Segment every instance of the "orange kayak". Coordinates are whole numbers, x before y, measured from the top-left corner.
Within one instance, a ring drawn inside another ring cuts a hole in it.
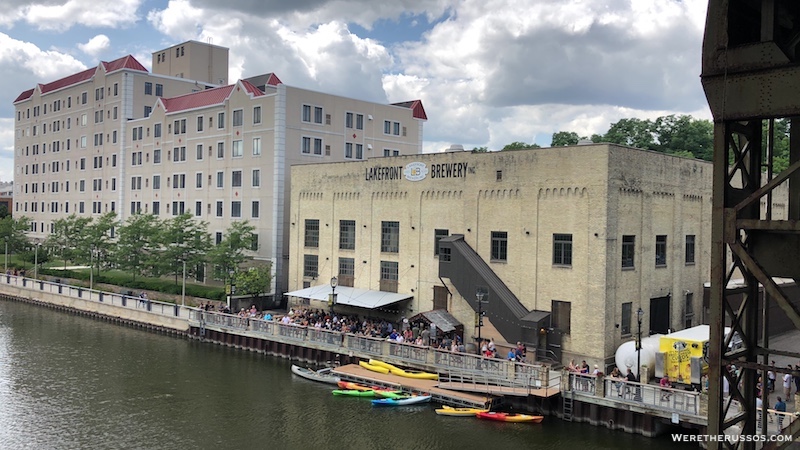
[[[518,414],[499,412],[479,412],[475,415],[479,418],[482,419],[506,422],[513,422],[520,423],[524,422],[531,423],[539,423],[543,420],[544,416],[535,416],[524,414]]]

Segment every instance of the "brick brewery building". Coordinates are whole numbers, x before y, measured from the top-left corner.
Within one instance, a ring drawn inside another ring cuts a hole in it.
[[[582,359],[599,364],[611,362],[618,345],[637,336],[637,309],[643,308],[642,335],[686,328],[702,322],[702,288],[709,275],[712,164],[608,143],[567,147],[482,153],[458,152],[379,158],[356,162],[305,165],[292,167],[289,286],[293,300],[322,307],[332,291],[337,292],[335,307],[356,306],[381,309],[405,317],[432,310],[446,309],[463,325],[466,340],[478,335],[475,316],[478,309],[485,313],[483,336],[506,342],[522,341],[561,360]],[[327,281],[335,276],[338,284],[334,291]],[[479,307],[477,292],[486,292]]]

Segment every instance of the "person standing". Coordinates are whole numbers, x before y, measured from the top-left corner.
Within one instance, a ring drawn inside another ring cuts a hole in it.
[[[791,392],[792,374],[790,373],[792,369],[792,368],[791,364],[788,366],[789,370],[790,371],[783,375],[783,392],[786,399],[790,398]]]
[[[774,392],[775,388],[776,375],[774,371],[773,370],[769,370],[767,374],[767,385],[768,393],[773,392]],[[771,362],[771,366],[775,366],[775,362],[773,359]]]
[[[783,424],[784,414],[780,414],[786,412],[786,404],[779,395],[775,405],[775,410],[777,411],[778,425],[778,431],[781,432],[783,428]]]

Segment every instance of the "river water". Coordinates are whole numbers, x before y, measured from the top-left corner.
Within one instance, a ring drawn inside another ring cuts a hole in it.
[[[331,396],[331,387],[293,376],[288,360],[128,328],[27,304],[0,300],[0,449],[443,449],[625,449],[646,447],[650,450],[677,448],[668,437],[651,439],[583,424],[565,422],[550,416],[540,425],[493,423],[475,419],[436,416],[433,405],[375,409],[366,399]]]

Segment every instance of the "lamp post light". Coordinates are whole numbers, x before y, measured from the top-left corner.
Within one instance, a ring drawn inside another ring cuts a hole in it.
[[[4,239],[5,241],[5,259],[4,270],[7,274],[8,270],[8,245],[9,237],[7,236],[6,235]]]
[[[337,298],[337,293],[336,295],[335,290],[338,285],[338,279],[335,275],[334,277],[332,277],[330,281],[330,285],[332,289],[329,300],[329,305],[331,314],[333,314]]]
[[[183,268],[183,275],[182,286],[181,301],[181,305],[185,307],[185,301],[186,279],[186,263],[185,259],[182,260]]]
[[[228,272],[229,276],[230,286],[230,291],[228,297],[227,305],[229,310],[230,310],[232,297],[234,294],[234,289],[235,289],[233,281],[234,270],[230,268]]]
[[[637,318],[638,329],[637,340],[637,378],[640,383],[641,381],[641,359],[642,339],[641,328],[644,312],[640,306],[636,312]]]
[[[483,323],[484,312],[481,306],[485,303],[488,303],[488,300],[484,300],[486,293],[481,289],[476,289],[476,296],[478,308],[478,317],[476,323],[478,330],[478,342],[479,348],[482,341],[481,330]]]
[[[38,248],[39,248],[41,244],[37,241],[35,244],[35,252],[34,273],[34,279],[38,279]]]

